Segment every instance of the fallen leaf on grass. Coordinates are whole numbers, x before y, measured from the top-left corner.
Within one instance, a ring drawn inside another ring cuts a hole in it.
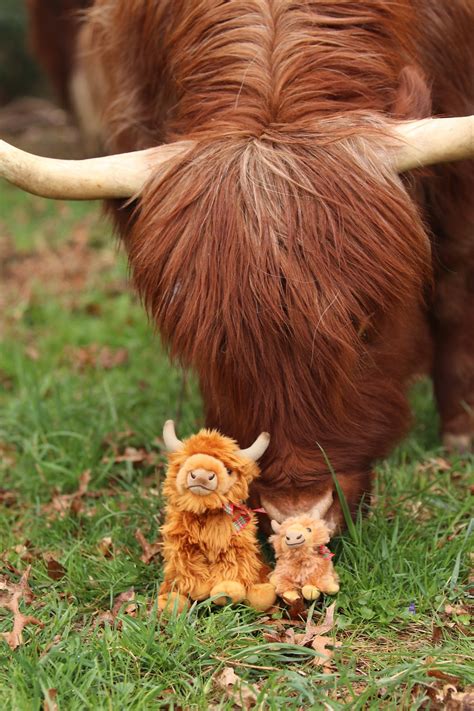
[[[314,658],[313,663],[317,666],[322,666],[324,671],[329,671],[333,652],[328,646],[335,647],[340,646],[333,639],[325,635],[334,628],[334,622],[335,602],[326,608],[324,620],[317,625],[310,619],[307,621],[304,632],[296,632],[293,627],[288,628],[279,633],[273,632],[264,634],[266,641],[284,643],[302,646],[311,646],[320,656]]]
[[[237,675],[232,667],[225,667],[221,673],[216,678],[217,685],[236,706],[243,709],[250,709],[256,705],[258,693],[258,688],[254,685],[250,685]]]
[[[444,608],[445,614],[449,616],[464,615],[469,615],[470,611],[466,607],[462,605],[457,605],[453,606],[447,603]]]
[[[439,679],[451,685],[455,685],[460,683],[460,679],[452,675],[447,674],[441,670],[435,669],[428,669],[427,674],[430,677],[434,678]]]
[[[28,582],[28,578],[32,567],[28,566],[18,583],[12,583],[4,578],[0,582],[0,606],[12,612],[13,614],[13,627],[10,632],[0,633],[12,650],[14,650],[23,643],[23,630],[29,624],[34,624],[44,628],[43,623],[35,617],[23,614],[20,609],[20,602],[22,599],[28,604],[32,602],[33,598],[33,594]]]
[[[66,574],[66,570],[62,564],[50,553],[45,553],[44,558],[47,568],[48,577],[54,580],[59,580],[63,578]]]
[[[6,469],[14,467],[16,463],[16,448],[12,444],[4,442],[0,442],[0,469]]]
[[[113,349],[107,346],[100,346],[97,344],[89,344],[91,345],[80,347],[70,347],[66,349],[67,356],[74,368],[80,372],[90,369],[102,368],[108,370],[120,366],[128,362],[128,352],[126,348],[122,348]]]
[[[163,541],[157,541],[151,544],[147,541],[140,529],[135,530],[135,537],[138,542],[143,550],[143,554],[140,556],[140,560],[146,564],[149,564],[154,557],[161,554],[163,546]]]
[[[101,539],[98,544],[98,548],[104,557],[109,558],[113,557],[113,542],[111,536],[106,536]]]
[[[40,357],[40,354],[38,350],[35,346],[31,345],[30,345],[25,348],[25,354],[30,360],[34,361],[38,361]]]
[[[114,452],[118,452],[119,447],[118,446],[119,443],[130,439],[135,436],[136,433],[130,429],[125,430],[117,432],[110,432],[105,435],[102,442],[102,446],[106,448],[111,448]]]
[[[428,472],[426,473],[435,473],[445,471],[450,471],[452,465],[447,459],[439,457],[435,458],[430,458],[423,462],[418,464],[415,471],[418,473]]]
[[[7,507],[14,505],[16,502],[16,495],[13,491],[1,488],[0,489],[0,505]]]
[[[474,688],[472,685],[468,687],[463,691],[459,691],[453,683],[445,683],[441,688],[434,686],[430,686],[426,688],[426,692],[430,699],[430,710],[435,711],[473,711],[474,707]]]
[[[147,452],[144,448],[126,447],[123,452],[114,454],[112,457],[106,456],[102,457],[102,463],[107,463],[111,461],[115,463],[129,462],[135,464],[144,464],[151,467],[157,463],[157,455],[153,452]]]
[[[57,689],[52,688],[45,691],[44,696],[44,700],[43,711],[59,711],[58,705],[56,701],[57,695]]]
[[[124,614],[134,617],[136,615],[137,605],[133,601],[135,598],[135,592],[132,588],[119,594],[115,600],[112,609],[110,610],[99,613],[95,621],[95,625],[103,625],[108,624],[113,625],[116,621],[116,619],[123,606],[126,605],[125,609],[123,610]],[[117,627],[121,626],[120,620]]]
[[[82,509],[83,503],[82,499],[87,493],[91,473],[90,470],[85,470],[81,475],[79,479],[79,486],[76,492],[69,494],[56,494],[51,501],[43,506],[43,512],[49,514],[57,515],[63,519],[68,513],[78,514]]]

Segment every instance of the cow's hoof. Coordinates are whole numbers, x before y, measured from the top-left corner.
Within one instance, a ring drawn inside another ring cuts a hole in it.
[[[300,594],[295,590],[287,590],[281,594],[282,599],[288,604],[290,604],[295,603],[299,598],[300,600]]]
[[[339,584],[335,583],[331,584],[330,584],[325,587],[324,591],[326,594],[333,595],[339,592],[340,588]]]
[[[274,585],[270,583],[261,583],[253,586],[247,591],[246,600],[250,606],[259,611],[265,611],[271,607],[276,601],[276,593]]]
[[[166,613],[180,613],[184,610],[188,609],[190,604],[188,598],[176,592],[170,592],[170,593],[159,595],[157,601],[158,609]]]
[[[442,439],[444,448],[450,453],[459,454],[465,454],[471,452],[473,449],[473,437],[468,434],[455,434],[445,433]]]
[[[246,596],[246,591],[244,586],[237,581],[231,580],[224,580],[213,586],[210,592],[210,597],[218,596],[213,602],[218,605],[222,606],[230,603],[235,604],[243,601]]]
[[[320,595],[320,591],[316,586],[312,585],[305,585],[302,589],[302,594],[304,599],[310,601],[317,600]]]

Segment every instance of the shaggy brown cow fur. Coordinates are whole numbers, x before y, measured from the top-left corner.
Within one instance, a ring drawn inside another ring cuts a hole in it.
[[[434,342],[434,378],[445,437],[456,444],[469,444],[474,433],[474,336],[471,322],[474,304],[474,205],[474,172],[470,161],[399,180],[383,156],[389,120],[472,113],[474,107],[473,6],[469,0],[335,0],[96,0],[88,21],[97,69],[109,78],[103,111],[108,147],[114,151],[142,148],[187,137],[198,142],[192,153],[176,160],[166,175],[151,180],[133,207],[115,206],[116,219],[127,246],[134,282],[173,357],[197,371],[206,407],[206,423],[241,441],[251,440],[263,427],[272,434],[272,444],[262,462],[263,475],[255,492],[275,519],[310,509],[334,487],[321,446],[332,463],[353,510],[369,487],[373,462],[386,455],[405,432],[411,420],[405,392],[411,377],[425,367]],[[340,517],[336,501],[328,516]]]

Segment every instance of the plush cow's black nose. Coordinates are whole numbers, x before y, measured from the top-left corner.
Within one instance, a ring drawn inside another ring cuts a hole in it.
[[[196,474],[192,471],[190,473],[191,478],[194,479],[196,478]]]
[[[216,474],[214,473],[210,473],[208,476],[209,481],[212,481],[216,476]]]

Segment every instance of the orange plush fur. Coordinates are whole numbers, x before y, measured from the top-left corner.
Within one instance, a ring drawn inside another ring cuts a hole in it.
[[[281,525],[272,520],[272,528],[276,533],[269,539],[275,549],[276,565],[275,570],[270,579],[275,586],[277,594],[283,597],[288,602],[295,601],[302,594],[305,599],[312,600],[317,599],[320,592],[335,594],[339,589],[339,579],[331,560],[331,555],[324,545],[330,541],[329,529],[323,520],[313,518],[309,516],[303,515],[286,519]]]
[[[163,529],[165,567],[163,584],[160,589],[159,606],[162,610],[172,602],[180,609],[188,605],[188,599],[197,600],[221,594],[216,603],[223,604],[228,597],[234,602],[246,600],[255,608],[263,610],[271,606],[276,599],[274,588],[266,579],[267,570],[261,559],[256,533],[256,515],[248,511],[249,521],[242,530],[235,530],[233,516],[224,510],[224,505],[238,506],[247,499],[250,484],[260,473],[258,465],[252,460],[242,456],[236,442],[214,430],[203,430],[184,441],[183,450],[169,454],[169,466],[163,491],[167,501],[165,522]],[[217,477],[217,489],[204,495],[189,490],[188,481],[193,472],[200,472],[200,476]]]

